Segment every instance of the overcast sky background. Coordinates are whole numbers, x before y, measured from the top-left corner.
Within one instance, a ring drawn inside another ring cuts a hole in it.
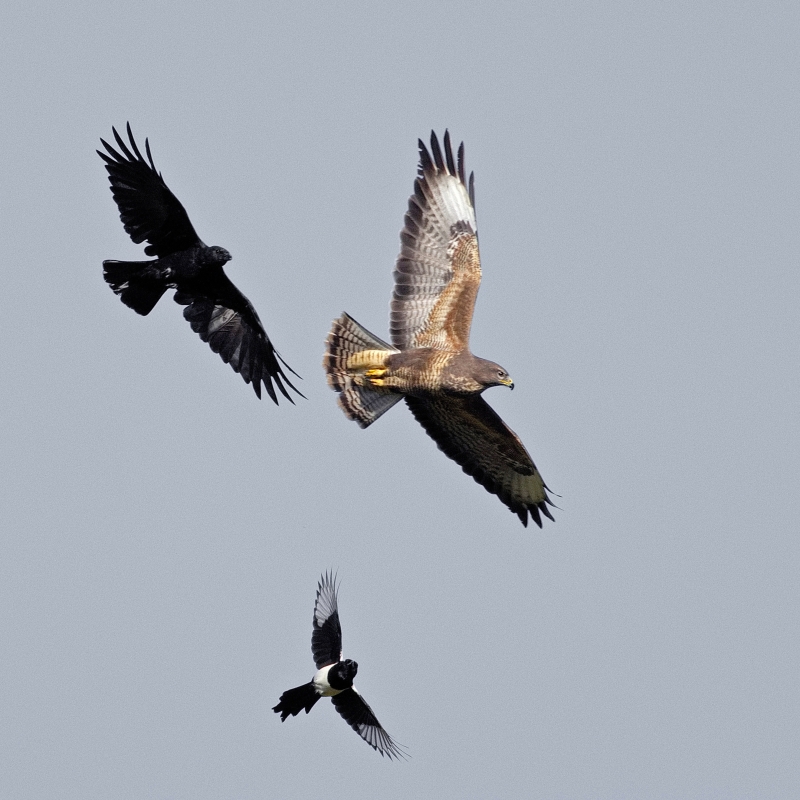
[[[475,798],[775,798],[795,796],[800,784],[799,608],[800,172],[800,7],[793,2],[439,3],[10,3],[1,10],[3,289],[0,602],[0,795],[11,798]],[[417,163],[416,139],[448,127],[474,172],[484,278],[474,318],[472,350],[507,367],[517,387],[484,395],[523,440],[557,498],[556,522],[527,528],[437,449],[402,405],[364,432],[342,415],[320,369],[326,332],[343,309],[386,338],[393,265]],[[205,241],[231,250],[228,274],[254,304],[279,351],[304,378],[297,406],[261,401],[192,331],[168,295],[147,319],[124,307],[102,280],[102,259],[145,257],[123,231],[96,148],[129,120]],[[406,764],[384,760],[350,731],[328,702],[282,724],[271,710],[283,690],[312,678],[311,621],[317,579],[325,569],[338,569],[345,655],[360,662],[357,685],[389,733],[412,755]]]

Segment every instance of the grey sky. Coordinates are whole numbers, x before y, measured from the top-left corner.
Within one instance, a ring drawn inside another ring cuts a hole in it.
[[[317,3],[99,3],[6,4],[0,14],[3,125],[0,134],[4,267],[0,461],[4,533],[0,561],[0,795],[12,798],[481,798],[778,798],[795,796],[800,785],[798,475],[800,471],[800,260],[798,7],[793,3]],[[467,169],[474,170],[484,279],[473,326],[472,350],[507,367],[517,387],[484,395],[524,442],[557,498],[556,524],[527,528],[445,457],[401,405],[364,432],[342,415],[320,367],[328,324],[345,309],[378,336],[387,336],[392,267],[417,162],[416,139],[446,129],[466,147]],[[198,339],[168,298],[146,319],[125,308],[102,281],[103,258],[144,258],[124,233],[95,147],[129,119],[205,242],[230,249],[229,276],[254,304],[281,354],[304,378],[297,407],[262,401]],[[411,761],[392,764],[368,749],[327,703],[282,724],[270,710],[283,690],[313,676],[309,638],[316,580],[326,568],[338,569],[345,655],[359,660],[358,687]]]

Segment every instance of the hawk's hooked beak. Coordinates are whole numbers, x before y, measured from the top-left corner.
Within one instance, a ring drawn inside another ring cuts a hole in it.
[[[514,383],[510,376],[501,382],[502,384],[508,386],[512,391],[514,388]]]

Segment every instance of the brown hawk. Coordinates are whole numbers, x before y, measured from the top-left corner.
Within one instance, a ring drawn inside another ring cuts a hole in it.
[[[390,318],[391,345],[371,334],[346,313],[333,322],[323,363],[330,386],[339,393],[339,404],[347,416],[366,428],[402,398],[438,447],[486,489],[498,496],[527,527],[528,515],[541,527],[541,514],[553,520],[547,505],[552,505],[544,481],[519,438],[480,396],[485,389],[496,385],[515,386],[506,371],[496,363],[474,356],[469,349],[469,333],[481,275],[474,201],[474,174],[465,179],[463,142],[454,161],[449,132],[444,133],[444,153],[434,132],[430,150],[419,140],[420,165],[401,234],[401,251],[396,263]]]

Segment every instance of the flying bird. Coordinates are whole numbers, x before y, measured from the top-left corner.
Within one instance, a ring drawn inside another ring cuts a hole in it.
[[[541,515],[554,519],[547,506],[552,504],[542,477],[521,441],[480,395],[491,386],[515,387],[507,371],[496,363],[474,356],[469,349],[469,335],[481,274],[474,201],[474,173],[465,179],[463,142],[455,162],[448,132],[444,135],[444,153],[434,132],[431,136],[431,151],[419,140],[420,163],[401,234],[401,249],[394,271],[394,288],[390,311],[391,345],[369,332],[346,313],[333,322],[323,363],[329,384],[339,395],[339,403],[346,416],[366,428],[401,399],[441,450],[486,489],[497,496],[527,526],[529,516],[542,528]]]
[[[308,713],[321,697],[330,697],[335,708],[348,724],[376,751],[390,758],[406,757],[401,747],[385,731],[364,699],[352,684],[358,669],[358,664],[350,659],[342,660],[342,635],[339,617],[335,577],[326,572],[321,578],[318,584],[313,620],[312,651],[315,663],[318,670],[310,682],[284,692],[273,711],[280,714],[282,722],[304,710]]]
[[[232,257],[227,250],[217,246],[209,247],[200,240],[183,206],[168,187],[155,167],[147,138],[145,142],[146,161],[138,148],[128,122],[127,131],[130,147],[126,144],[116,130],[112,128],[119,151],[101,139],[107,153],[96,151],[105,162],[113,195],[126,231],[136,245],[146,241],[145,254],[157,258],[147,261],[104,260],[104,278],[123,303],[141,315],[148,315],[168,288],[176,290],[174,301],[185,306],[184,317],[203,341],[250,384],[260,399],[262,382],[271,399],[278,404],[273,382],[290,402],[294,402],[283,383],[302,396],[283,371],[281,364],[297,376],[274,348],[253,306],[228,278],[223,267]]]

